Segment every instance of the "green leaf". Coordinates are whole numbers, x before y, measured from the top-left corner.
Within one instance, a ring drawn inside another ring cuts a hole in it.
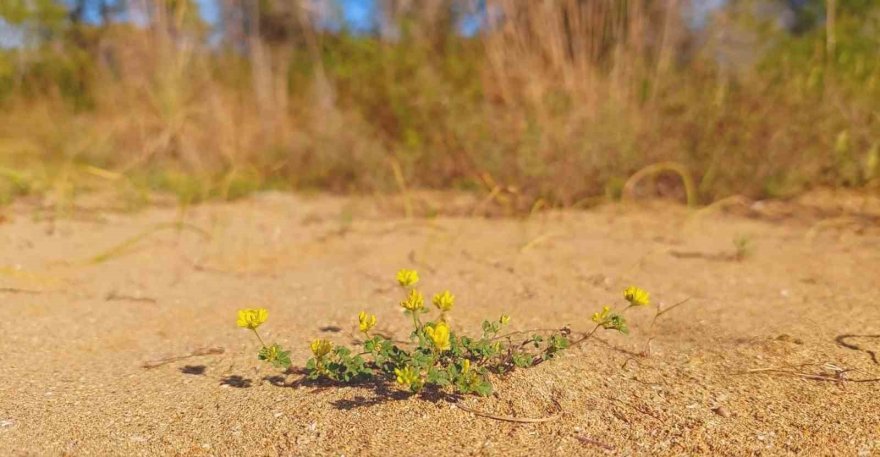
[[[277,367],[284,368],[288,368],[291,364],[289,355],[290,351],[284,351],[282,347],[277,344],[273,344],[270,346],[261,348],[258,357],[259,359],[270,363]]]
[[[482,382],[478,383],[473,389],[474,392],[481,396],[487,396],[492,394],[493,388],[492,384],[487,380],[482,380]]]
[[[615,329],[619,331],[624,334],[628,334],[629,332],[628,326],[624,317],[624,316],[618,314],[614,314],[610,316],[608,326],[605,328],[610,328]]]
[[[449,380],[447,376],[447,372],[442,370],[437,369],[432,367],[427,372],[426,380],[428,384],[433,384],[441,386],[449,385]]]
[[[551,338],[550,345],[555,349],[559,350],[568,348],[570,344],[568,339],[566,337],[559,335],[553,335]]]
[[[512,356],[512,360],[515,366],[522,368],[525,368],[533,365],[534,359],[532,355],[524,353],[514,353]]]

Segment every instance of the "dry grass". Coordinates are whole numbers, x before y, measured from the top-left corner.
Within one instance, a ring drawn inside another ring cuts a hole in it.
[[[321,189],[339,192],[404,192],[417,188],[487,189],[487,201],[524,214],[534,207],[572,206],[629,192],[626,181],[667,162],[676,164],[672,174],[662,173],[641,192],[680,199],[690,204],[707,203],[732,195],[786,197],[817,185],[848,186],[876,185],[880,171],[877,108],[880,97],[880,70],[870,40],[858,34],[871,21],[842,11],[835,18],[834,46],[828,47],[822,29],[798,37],[748,26],[748,15],[734,9],[716,15],[704,31],[689,27],[682,13],[689,2],[639,2],[558,0],[553,2],[488,1],[489,17],[506,19],[473,38],[457,35],[449,7],[453,3],[473,8],[472,2],[429,1],[386,4],[387,26],[376,37],[336,34],[316,29],[312,11],[295,2],[267,2],[273,6],[255,15],[236,1],[227,2],[225,41],[212,46],[188,2],[175,2],[175,8],[153,6],[149,29],[117,24],[71,28],[39,47],[2,51],[0,71],[0,104],[0,193],[5,201],[23,194],[38,194],[61,212],[83,191],[106,187],[120,194],[120,205],[129,209],[148,203],[148,190],[171,190],[184,204],[208,198],[232,199],[261,188]],[[774,45],[753,52],[748,40],[763,40]],[[732,61],[719,58],[731,52],[748,53]]]

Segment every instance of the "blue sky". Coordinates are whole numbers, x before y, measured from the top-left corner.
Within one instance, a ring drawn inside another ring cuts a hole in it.
[[[374,29],[376,25],[374,14],[376,7],[376,0],[335,0],[341,10],[343,22],[348,29],[355,31],[366,31]],[[697,0],[693,2],[694,8],[694,15],[692,19],[696,25],[702,25],[707,15],[722,5],[727,0]],[[219,0],[195,0],[202,16],[206,21],[212,24],[218,23],[220,19]],[[480,17],[473,15],[462,21],[460,28],[464,34],[473,34],[479,27]],[[331,28],[337,28],[339,24],[326,24]],[[99,19],[96,11],[93,17]]]
[[[334,0],[340,9],[342,17],[342,24],[329,19],[322,25],[332,30],[338,30],[344,26],[354,32],[366,32],[375,29],[377,25],[374,13],[376,6],[376,0]],[[0,18],[0,48],[8,48],[21,46],[25,37],[20,28],[11,26]],[[689,20],[697,27],[702,26],[708,14],[723,5],[726,0],[694,0],[694,15]],[[202,17],[210,24],[217,24],[220,20],[220,13],[219,0],[195,0]],[[459,30],[466,35],[472,35],[479,30],[481,23],[481,16],[474,14],[465,17],[459,25]],[[88,3],[94,7],[87,9],[84,13],[86,21],[96,23],[101,20],[100,12],[95,4]],[[116,2],[121,0],[112,0]]]

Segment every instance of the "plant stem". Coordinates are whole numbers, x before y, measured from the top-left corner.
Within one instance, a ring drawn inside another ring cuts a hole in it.
[[[261,344],[263,348],[267,347],[265,343],[260,336],[256,329],[252,329],[252,330]]]
[[[416,332],[418,332],[421,326],[419,320],[418,321],[417,311],[412,311],[411,313],[413,318],[413,322],[415,329]]]
[[[597,324],[592,331],[591,331],[578,340],[572,343],[571,343],[570,347],[574,347],[582,343],[591,337],[601,326],[601,324]]]
[[[536,333],[561,332],[566,328],[546,328],[544,329],[533,329],[518,331],[511,332],[503,335],[493,337],[488,339],[488,341],[494,341],[511,337],[512,336],[523,334]]]

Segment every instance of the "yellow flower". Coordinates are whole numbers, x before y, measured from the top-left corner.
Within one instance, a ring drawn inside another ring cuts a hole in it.
[[[311,342],[310,347],[313,353],[317,358],[321,358],[327,355],[331,351],[333,346],[331,342],[327,340],[323,339],[316,339]]]
[[[461,371],[461,375],[465,375],[469,372],[471,363],[469,359],[464,359],[462,362]]]
[[[610,314],[610,306],[603,306],[602,311],[594,313],[592,317],[592,321],[598,324],[602,324],[609,318]]]
[[[396,278],[401,287],[409,287],[415,284],[419,281],[419,276],[416,270],[402,269],[396,273]]]
[[[433,326],[426,326],[424,330],[425,334],[433,343],[436,348],[441,351],[449,350],[451,348],[449,328],[445,322],[440,322]]]
[[[448,312],[453,308],[454,304],[455,296],[449,291],[447,290],[442,293],[434,295],[432,301],[437,308],[443,312]]]
[[[403,307],[403,308],[411,312],[416,312],[424,308],[424,299],[422,295],[418,290],[412,289],[407,296],[407,298],[399,304]]]
[[[240,327],[254,330],[267,320],[268,316],[268,311],[263,308],[259,308],[255,309],[242,309],[237,312],[237,325]]]
[[[499,321],[501,325],[505,325],[509,324],[510,320],[510,316],[505,314],[502,314],[499,320]]]
[[[359,322],[359,328],[361,332],[366,333],[376,325],[377,319],[375,315],[368,315],[365,311],[361,311],[358,316]]]
[[[634,286],[629,286],[624,291],[624,297],[631,305],[636,306],[648,306],[650,303],[650,298],[648,292],[638,287]]]
[[[413,367],[408,366],[403,369],[395,369],[396,381],[400,384],[404,386],[410,386],[419,381],[419,374]]]

